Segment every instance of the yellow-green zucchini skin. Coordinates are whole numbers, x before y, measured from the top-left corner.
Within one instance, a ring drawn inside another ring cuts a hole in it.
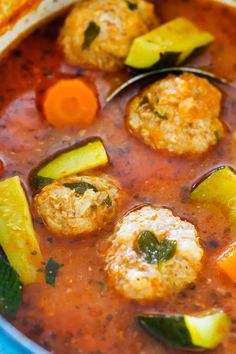
[[[179,314],[171,315],[144,315],[138,316],[138,322],[141,327],[158,340],[169,346],[177,348],[197,349],[201,350],[216,348],[225,338],[229,329],[229,320],[227,315],[221,310],[212,310],[204,314],[193,316]]]
[[[4,251],[11,265],[19,275],[20,279],[23,284],[30,284],[36,282],[38,277],[38,270],[42,265],[42,257],[37,236],[33,226],[32,219],[27,199],[18,175],[0,182],[0,244]]]
[[[127,58],[125,63],[126,65],[136,69],[150,69],[154,67],[165,67],[177,65],[181,63],[195,50],[201,47],[205,46],[214,41],[214,36],[208,32],[199,30],[191,21],[184,18],[177,18],[169,22],[168,22],[146,34],[135,39],[132,44]]]
[[[224,209],[228,211],[230,220],[234,225],[236,222],[236,175],[234,171],[230,167],[226,166],[222,166],[217,168],[210,172],[207,176],[203,178],[193,186],[193,191],[192,189],[191,196],[192,200],[203,203],[214,203],[220,206],[224,207]]]
[[[35,170],[32,172],[30,177],[32,186],[37,190],[50,182],[50,181],[71,175],[80,173],[91,169],[98,168],[105,166],[109,163],[109,157],[107,153],[106,149],[101,139],[97,138],[93,138],[84,142],[79,143],[65,151],[57,153],[57,155],[49,158],[48,160]]]

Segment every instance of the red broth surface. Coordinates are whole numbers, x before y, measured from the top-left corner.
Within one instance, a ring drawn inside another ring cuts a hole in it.
[[[4,163],[3,179],[16,174],[21,177],[31,202],[32,193],[28,183],[29,172],[47,156],[84,138],[96,135],[103,139],[111,158],[111,163],[104,172],[114,177],[127,192],[120,214],[141,203],[150,203],[171,208],[175,214],[193,223],[197,227],[205,253],[203,270],[196,285],[165,301],[143,305],[126,299],[117,294],[109,284],[104,268],[104,250],[108,236],[112,233],[112,229],[87,238],[72,241],[59,239],[50,234],[32,210],[45,262],[51,257],[64,266],[60,269],[55,288],[46,285],[44,281],[23,288],[23,303],[13,324],[25,334],[50,351],[60,354],[119,354],[166,354],[177,353],[177,351],[163,346],[143,332],[136,323],[135,316],[141,313],[155,313],[166,312],[193,313],[212,308],[223,308],[231,318],[230,333],[224,344],[210,352],[216,354],[236,354],[236,289],[231,281],[219,273],[216,267],[216,259],[222,251],[235,237],[235,230],[231,229],[226,215],[216,206],[199,205],[191,203],[189,199],[189,189],[194,181],[209,170],[223,163],[236,167],[235,141],[236,117],[236,91],[217,85],[224,93],[222,110],[221,114],[226,126],[226,133],[224,139],[206,154],[200,157],[172,157],[166,154],[154,151],[129,134],[124,124],[124,111],[126,104],[138,88],[130,90],[117,100],[105,106],[105,98],[111,90],[129,77],[128,73],[107,74],[84,70],[83,75],[96,84],[102,104],[102,109],[95,123],[86,130],[81,130],[77,127],[60,130],[48,125],[35,103],[35,97],[39,103],[46,86],[59,77],[80,75],[81,71],[66,65],[56,43],[59,21],[36,32],[24,41],[0,66],[0,158]],[[236,84],[236,12],[223,6],[205,1],[161,0],[156,2],[157,12],[162,22],[181,16],[188,18],[201,27],[213,33],[217,39],[212,45],[189,60],[187,64],[206,69],[226,78]]]

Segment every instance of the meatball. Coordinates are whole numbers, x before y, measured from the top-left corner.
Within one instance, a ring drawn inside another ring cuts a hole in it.
[[[136,135],[140,137],[145,143],[158,150],[165,150],[176,155],[189,154],[198,154],[206,152],[210,146],[215,145],[223,135],[223,125],[219,117],[221,106],[221,92],[206,80],[190,73],[185,73],[180,76],[175,76],[171,75],[164,79],[156,82],[150,86],[143,90],[143,92],[131,100],[127,108],[126,118],[129,130]]]
[[[83,234],[87,234],[103,228],[115,218],[117,211],[119,194],[119,190],[112,180],[106,177],[101,178],[93,176],[73,176],[58,180],[44,187],[34,198],[34,204],[39,215],[43,220],[49,231],[58,236],[75,237]]]
[[[182,220],[178,217],[175,217],[169,209],[161,209],[150,206],[145,206],[137,210],[131,212],[122,219],[117,226],[114,234],[111,239],[111,245],[106,254],[106,269],[114,286],[123,296],[140,301],[162,299],[177,293],[183,289],[189,284],[195,281],[201,268],[201,260],[203,255],[203,251],[200,246],[196,228],[190,223]],[[140,246],[140,237],[143,238]]]
[[[135,38],[147,32],[158,24],[153,5],[144,0],[133,0],[129,1],[125,0],[116,1],[112,0],[88,0],[76,5],[66,20],[59,37],[59,43],[63,50],[67,61],[72,65],[109,71],[116,71],[122,68],[132,42]]]

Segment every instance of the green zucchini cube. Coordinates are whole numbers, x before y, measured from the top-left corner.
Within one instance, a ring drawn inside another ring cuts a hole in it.
[[[214,36],[208,32],[199,30],[192,22],[184,18],[177,18],[172,20],[144,35],[139,37],[134,40],[125,63],[128,66],[138,69],[148,69],[156,66],[161,67],[178,65],[186,59],[192,52],[198,48],[205,46],[214,41]]]

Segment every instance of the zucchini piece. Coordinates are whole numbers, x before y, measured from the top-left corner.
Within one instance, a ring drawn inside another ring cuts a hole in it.
[[[103,143],[100,139],[93,139],[79,145],[77,145],[69,150],[58,154],[48,162],[45,163],[32,173],[31,178],[32,183],[35,189],[38,189],[48,183],[55,179],[59,179],[66,176],[79,173],[90,169],[99,167],[104,166],[109,162],[109,158]]]
[[[215,169],[205,176],[198,182],[194,184],[192,190],[191,194],[191,198],[195,201],[200,202],[213,203],[217,203],[222,206],[228,211],[231,222],[236,222],[236,175],[234,171],[230,167],[226,166],[222,166]]]
[[[19,308],[21,301],[21,286],[19,276],[16,272],[4,259],[0,258],[0,313],[10,318],[14,318],[17,310]]]
[[[199,349],[212,349],[222,343],[229,330],[229,320],[227,315],[222,310],[212,310],[212,311],[199,316],[179,315],[144,315],[138,316],[138,322],[140,326],[157,339],[170,346],[178,348]]]
[[[41,266],[42,258],[38,240],[33,225],[29,207],[26,196],[18,176],[16,176],[0,182],[0,243],[11,265],[19,275],[22,283],[27,284],[33,283],[37,281],[38,274],[38,270]]]
[[[210,33],[201,31],[190,21],[184,18],[177,18],[172,20],[142,36],[136,38],[132,44],[127,58],[125,64],[136,69],[149,69],[155,66],[161,67],[166,66],[178,65],[186,59],[192,52],[198,48],[205,46],[214,41],[214,36]]]
[[[189,316],[188,315],[184,316],[186,327],[187,327],[192,339],[192,343],[197,347],[209,349],[212,349],[216,347],[221,343],[222,343],[227,334],[229,327],[229,319],[227,315],[222,311],[216,311],[199,317]]]

